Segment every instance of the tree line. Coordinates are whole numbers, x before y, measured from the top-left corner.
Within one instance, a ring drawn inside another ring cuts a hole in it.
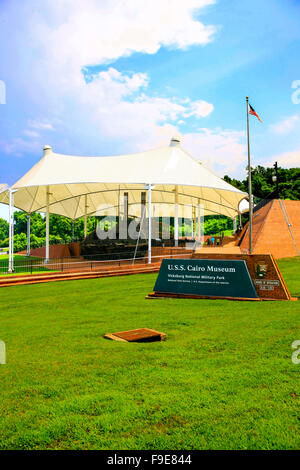
[[[54,214],[50,214],[49,221],[49,238],[50,244],[69,243],[73,240],[81,240],[84,236],[84,219],[82,218],[73,221],[66,217]],[[30,240],[31,248],[37,248],[45,245],[46,238],[46,217],[39,213],[34,213],[31,215],[30,226]],[[14,252],[25,250],[27,245],[27,214],[22,211],[14,211]],[[7,221],[1,218],[0,219],[0,247],[8,247],[9,225]],[[95,217],[88,217],[87,222],[87,232],[90,233],[95,229],[97,221]]]
[[[277,173],[278,177],[278,199],[295,200],[300,200],[300,168],[294,168],[286,169],[278,167]],[[275,175],[275,171],[273,167],[269,168],[266,168],[262,166],[258,166],[254,168],[253,167],[251,172],[252,180],[252,192],[256,199],[264,199],[273,194],[276,189],[276,182],[272,180]],[[232,178],[225,174],[224,180],[230,184],[245,192],[248,192],[248,177],[242,181]]]
[[[79,241],[84,239],[84,219],[80,218],[74,221],[61,215],[50,214],[49,221],[49,240],[50,244],[54,244],[69,243],[75,240]],[[39,213],[35,213],[31,215],[30,228],[30,242],[31,248],[35,248],[45,246],[46,238],[46,217]],[[17,252],[25,250],[27,246],[27,214],[21,211],[14,211],[14,251]],[[230,218],[221,216],[205,216],[204,227],[205,234],[219,234],[232,229],[232,221]],[[0,248],[8,247],[9,241],[9,225],[7,221],[0,218]],[[87,235],[94,231],[98,222],[101,221],[101,217],[88,217],[87,222]],[[181,228],[181,232],[182,236],[190,236],[192,232],[191,220],[189,223],[185,223]],[[174,219],[170,218],[170,233],[173,234],[174,230]],[[111,229],[116,222],[111,221],[106,223],[107,229]]]

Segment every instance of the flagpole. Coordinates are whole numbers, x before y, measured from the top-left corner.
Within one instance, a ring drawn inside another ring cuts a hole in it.
[[[248,154],[248,183],[249,205],[249,253],[252,254],[252,220],[253,216],[252,197],[252,191],[251,170],[250,151],[250,147],[249,126],[249,107],[248,103],[249,99],[247,95],[246,97],[246,101],[247,119],[247,132]]]

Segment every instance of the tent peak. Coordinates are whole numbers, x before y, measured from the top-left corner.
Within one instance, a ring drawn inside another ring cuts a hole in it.
[[[44,156],[48,155],[48,154],[52,153],[52,147],[48,145],[45,145],[43,149]]]
[[[169,145],[171,147],[180,146],[180,142],[181,143],[179,138],[177,137],[172,137]]]

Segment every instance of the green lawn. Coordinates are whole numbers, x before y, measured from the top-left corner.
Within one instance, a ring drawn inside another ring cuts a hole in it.
[[[14,271],[11,275],[16,275],[20,274],[21,275],[31,273],[55,271],[56,270],[47,269],[42,261],[43,260],[39,257],[30,256],[28,257],[21,255],[14,255]],[[10,274],[7,273],[8,265],[9,255],[0,255],[0,275],[6,276]],[[34,266],[31,272],[31,261]]]
[[[20,261],[29,260],[27,259],[36,260],[41,258],[30,256],[28,257],[24,255],[16,255],[15,253],[14,257],[14,261]],[[9,259],[9,255],[0,255],[0,260],[7,261]]]
[[[7,349],[7,365],[0,365],[0,449],[300,449],[300,366],[291,362],[291,343],[299,338],[300,302],[247,302],[211,300],[144,299],[153,287],[156,274],[145,274],[125,277],[63,282],[5,288],[1,289],[0,338],[5,341]],[[121,343],[103,339],[103,333],[148,326],[167,333],[168,340],[162,343]],[[299,259],[283,260],[279,263],[293,295],[300,295]]]

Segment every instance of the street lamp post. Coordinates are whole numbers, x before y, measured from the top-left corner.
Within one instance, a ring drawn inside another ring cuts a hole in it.
[[[273,181],[276,182],[276,190],[275,195],[276,193],[276,199],[279,199],[279,194],[278,177],[278,164],[276,161],[274,165],[274,170],[275,170],[274,174],[272,178]]]

